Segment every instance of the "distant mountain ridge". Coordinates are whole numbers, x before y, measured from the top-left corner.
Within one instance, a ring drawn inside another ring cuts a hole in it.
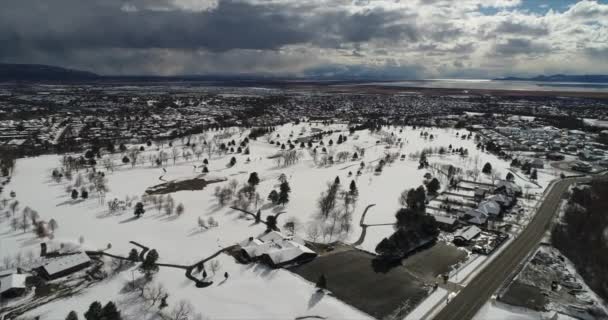
[[[595,83],[608,83],[608,75],[571,75],[557,74],[555,75],[548,75],[550,76],[542,75],[528,78],[518,77],[509,77],[494,79],[492,80],[511,81],[528,81],[551,82],[572,82]]]
[[[88,80],[97,79],[101,77],[94,73],[90,72],[65,68],[54,66],[34,64],[12,64],[0,63],[0,81],[44,81],[46,80],[55,81]]]

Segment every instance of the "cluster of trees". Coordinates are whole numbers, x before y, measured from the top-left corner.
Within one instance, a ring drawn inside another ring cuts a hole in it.
[[[107,180],[104,173],[96,171],[95,168],[88,169],[85,175],[79,172],[78,172],[74,178],[71,167],[66,169],[65,167],[60,169],[52,169],[51,176],[55,182],[60,183],[63,178],[69,183],[66,187],[66,191],[74,201],[79,198],[79,197],[84,200],[89,198],[89,192],[96,192],[100,201],[103,202],[105,195],[109,190],[107,184]]]
[[[268,198],[273,204],[278,205],[283,205],[283,206],[289,202],[289,195],[291,191],[291,188],[284,173],[283,173],[278,177],[279,185],[279,191],[273,189],[269,194]]]
[[[20,204],[18,200],[14,200],[9,203],[3,199],[1,203],[0,208],[8,208],[9,210],[5,212],[5,218],[10,219],[10,225],[13,231],[21,230],[25,233],[31,228],[35,235],[41,238],[47,237],[52,238],[55,230],[59,227],[57,221],[51,218],[48,222],[41,219],[39,213],[35,210],[27,206],[22,209],[20,217],[16,216]]]
[[[104,307],[99,301],[95,301],[89,306],[88,310],[84,314],[84,319],[89,320],[122,320],[121,312],[117,308],[115,304],[110,300]],[[65,320],[78,320],[78,314],[74,311],[70,311],[67,316]]]
[[[608,237],[607,233],[608,227],[608,199],[604,196],[608,194],[608,181],[599,179],[591,181],[590,186],[575,187],[572,191],[561,223],[555,225],[552,234],[552,243],[567,257],[572,261],[588,285],[599,295],[604,299],[608,299],[608,275],[605,271],[608,264],[608,246],[606,245]]]
[[[2,152],[0,152],[0,176],[7,176],[11,175],[13,171],[16,164],[17,154],[8,150],[2,150]]]
[[[343,189],[341,185],[339,177],[336,177],[333,183],[328,183],[326,190],[322,192],[317,202],[318,211],[314,222],[307,231],[309,237],[312,241],[316,241],[318,237],[322,236],[324,240],[330,242],[336,239],[340,239],[347,235],[352,229],[352,215],[359,196],[359,191],[353,179],[347,189]]]
[[[513,167],[520,167],[522,172],[527,175],[530,179],[531,180],[537,180],[538,178],[538,174],[537,169],[533,168],[532,169],[532,165],[530,161],[525,161],[523,162],[516,158],[511,161],[510,166]]]
[[[426,213],[426,191],[422,185],[417,188],[402,192],[398,200],[400,204],[405,207],[398,210],[396,214],[395,232],[389,237],[384,239],[377,245],[375,250],[381,257],[389,259],[398,259],[402,258],[410,252],[415,249],[430,242],[435,241],[439,234],[439,230],[436,222],[433,216]]]

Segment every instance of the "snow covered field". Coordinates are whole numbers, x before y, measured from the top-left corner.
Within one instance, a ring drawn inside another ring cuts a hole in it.
[[[98,160],[98,169],[106,172],[108,191],[103,204],[94,190],[86,200],[72,200],[65,188],[74,181],[55,182],[51,177],[51,170],[60,167],[60,156],[52,155],[18,160],[12,181],[4,189],[14,191],[19,204],[16,216],[26,207],[36,210],[42,220],[56,219],[58,225],[52,240],[37,238],[32,231],[13,230],[10,213],[2,216],[0,226],[0,259],[25,261],[39,255],[39,243],[49,241],[57,246],[63,243],[81,243],[85,249],[95,250],[104,249],[111,243],[110,253],[126,256],[132,247],[128,242],[133,240],[157,250],[163,263],[191,264],[225,247],[262,233],[265,226],[242,218],[238,212],[226,206],[219,206],[214,195],[214,188],[226,186],[232,178],[244,185],[251,172],[258,172],[261,181],[257,188],[262,200],[258,204],[264,216],[274,211],[266,196],[279,185],[277,179],[282,173],[286,175],[292,190],[289,203],[276,209],[287,212],[279,218],[279,226],[289,219],[296,219],[296,234],[307,239],[307,230],[318,212],[316,204],[320,194],[338,176],[345,190],[353,179],[359,189],[359,197],[353,213],[351,232],[339,238],[320,237],[317,241],[336,241],[354,242],[360,235],[359,218],[368,204],[375,204],[365,219],[366,224],[394,223],[394,215],[400,206],[397,200],[402,191],[422,184],[426,170],[419,170],[417,158],[408,156],[418,154],[425,148],[466,148],[469,156],[448,153],[429,156],[429,163],[452,164],[466,171],[479,170],[488,161],[502,179],[508,173],[509,163],[477,149],[475,139],[464,140],[455,133],[464,134],[465,130],[422,128],[435,137],[431,140],[410,127],[385,129],[384,135],[364,130],[350,135],[345,125],[326,125],[303,123],[298,125],[288,124],[280,127],[268,138],[262,137],[249,143],[250,154],[214,154],[209,160],[210,176],[226,178],[226,182],[211,185],[200,191],[182,191],[171,194],[176,204],[183,204],[186,213],[168,215],[150,205],[146,206],[146,214],[139,219],[133,219],[133,207],[117,213],[109,213],[107,202],[113,199],[139,198],[148,187],[173,179],[193,177],[200,173],[203,158],[168,160],[165,170],[147,161],[133,166],[119,163],[123,155],[115,155],[116,170],[107,172]],[[319,301],[311,301],[315,286],[285,270],[271,270],[262,266],[237,264],[231,256],[219,255],[221,265],[215,285],[200,290],[184,277],[182,270],[161,268],[154,281],[162,284],[170,294],[169,303],[185,299],[191,302],[198,313],[213,318],[275,319],[311,315],[339,318],[364,318],[368,316],[331,297],[324,297]],[[314,128],[341,131],[322,137],[328,152],[335,155],[341,151],[355,152],[355,146],[366,151],[359,159],[327,165],[316,164],[307,148],[302,149],[295,143],[301,160],[291,166],[281,166],[268,157],[280,152],[280,148],[268,143],[268,139],[286,142],[292,132],[294,141],[301,131],[305,137]],[[71,310],[84,311],[93,300],[114,300],[124,309],[134,312],[132,319],[137,319],[137,313],[118,293],[132,273],[125,271],[115,277],[106,280],[83,294],[45,305],[28,313],[47,319],[63,318]],[[392,226],[369,227],[362,249],[372,252],[379,241],[393,232]],[[538,187],[516,175],[516,182],[533,193],[540,193],[554,175],[539,171]],[[405,158],[386,165],[380,174],[374,173],[374,168],[386,152],[405,154]],[[220,225],[203,231],[197,223],[199,217],[206,219],[213,217]],[[142,159],[158,153],[157,146],[143,146],[147,149],[138,156]],[[241,141],[247,133],[232,128],[229,140]],[[392,133],[403,144],[376,143]],[[188,149],[180,140],[173,143],[181,151]],[[490,182],[491,177],[479,173],[479,181]],[[337,144],[339,134],[349,137],[345,143]],[[234,167],[225,167],[233,155],[237,161]],[[362,160],[366,165],[359,177],[356,173]],[[220,285],[224,272],[229,272],[230,278]],[[448,180],[437,172],[443,188]],[[333,146],[327,146],[330,139],[334,142]],[[162,146],[169,152],[167,143]]]

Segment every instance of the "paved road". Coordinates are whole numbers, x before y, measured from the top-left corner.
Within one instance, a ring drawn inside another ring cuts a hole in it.
[[[588,180],[588,178],[559,180],[548,193],[533,219],[519,236],[493,260],[446,306],[435,316],[434,320],[450,320],[454,319],[463,320],[472,319],[482,306],[489,300],[491,296],[514,271],[519,264],[523,262],[527,255],[536,248],[546,231],[550,227],[553,218],[559,207],[561,197],[572,183]]]

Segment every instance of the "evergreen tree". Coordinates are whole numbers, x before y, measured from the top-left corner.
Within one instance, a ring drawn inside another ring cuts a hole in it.
[[[270,200],[273,204],[277,204],[279,199],[279,194],[276,190],[272,190],[268,196],[268,200]]]
[[[159,267],[156,265],[156,261],[157,261],[159,257],[158,252],[154,249],[152,249],[152,250],[148,252],[144,260],[140,266],[139,267],[140,272],[144,273],[146,277],[151,278],[152,274],[158,271]]]
[[[101,320],[122,320],[122,318],[119,310],[117,309],[115,304],[111,301],[110,301],[103,307],[102,312]]]
[[[236,158],[234,157],[232,157],[229,163],[229,166],[232,167],[236,164]]]
[[[338,177],[337,175],[334,181],[334,184],[339,185],[340,183],[339,175]]]
[[[100,302],[96,301],[94,301],[89,307],[89,308],[84,314],[85,319],[88,320],[101,320],[102,312],[102,306]]]
[[[352,180],[350,184],[349,190],[350,194],[354,196],[358,196],[358,189],[354,180]]]
[[[533,180],[537,180],[538,176],[537,178],[537,170],[535,169],[533,169],[530,174],[530,179]]]
[[[427,186],[427,188],[428,192],[435,195],[440,188],[440,183],[437,178],[433,178],[429,183]]]
[[[65,320],[78,320],[78,316],[76,312],[74,311],[70,311]]]
[[[514,180],[514,176],[510,171],[506,176],[506,180],[508,181],[512,181]]]
[[[260,180],[258,176],[257,172],[252,172],[249,177],[248,181],[247,181],[250,186],[254,187],[258,185],[260,181]]]
[[[289,194],[291,191],[291,189],[288,182],[286,181],[280,184],[280,186],[279,198],[278,199],[278,204],[284,205],[289,202]]]
[[[206,166],[204,166],[202,170],[202,173],[208,173],[209,171],[208,167]]]
[[[145,211],[144,206],[142,202],[137,202],[136,206],[135,204],[134,215],[138,218],[145,213]]]
[[[482,172],[485,174],[491,174],[492,170],[492,165],[488,162],[487,161],[482,170]]]
[[[131,249],[129,253],[128,258],[130,261],[134,261],[134,262],[139,260],[139,258],[138,251],[134,248],[132,249]]]
[[[75,200],[78,198],[79,194],[77,190],[75,189],[73,189],[71,193],[71,198]]]

